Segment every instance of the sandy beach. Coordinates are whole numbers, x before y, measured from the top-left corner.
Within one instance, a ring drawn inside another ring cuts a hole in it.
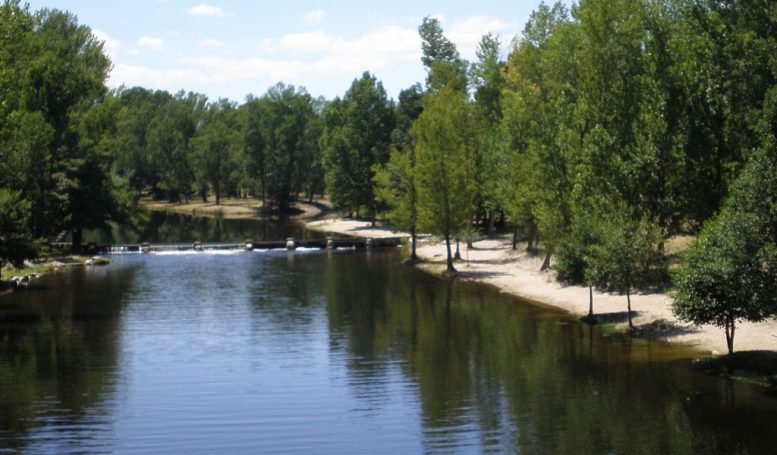
[[[156,201],[149,199],[140,200],[140,206],[148,210],[173,212],[192,216],[215,217],[219,216],[232,219],[249,219],[263,216],[263,202],[256,199],[222,199],[218,205],[212,198],[209,202],[202,202],[198,199],[187,202],[173,203],[165,201]],[[311,203],[301,202],[294,202],[292,206],[292,218],[302,220],[314,220],[324,215],[330,211],[329,205],[325,202],[315,202]]]
[[[530,255],[524,252],[525,244],[519,245],[517,252],[512,250],[509,237],[494,239],[484,239],[473,243],[473,248],[468,249],[465,244],[461,245],[462,261],[456,264],[461,279],[474,280],[492,285],[503,291],[531,301],[540,305],[550,305],[580,316],[588,315],[589,291],[588,287],[564,286],[555,281],[555,272],[540,272],[542,257]],[[634,324],[651,336],[671,342],[683,343],[690,347],[715,354],[726,353],[726,345],[723,329],[712,326],[695,326],[676,320],[671,309],[671,297],[661,293],[639,293],[632,296],[632,308],[634,312]],[[735,341],[735,351],[760,350],[777,350],[777,319],[760,323],[738,323]],[[372,229],[369,222],[334,218],[308,222],[307,227],[314,230],[365,237],[408,236],[381,226]],[[627,327],[625,296],[594,291],[594,312],[607,322],[613,323],[620,328]],[[417,253],[425,262],[421,267],[432,272],[442,272],[446,255],[444,244],[436,242],[432,237],[426,236],[419,243]]]

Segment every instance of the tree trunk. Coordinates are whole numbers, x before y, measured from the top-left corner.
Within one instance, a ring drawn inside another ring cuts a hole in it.
[[[517,250],[518,236],[518,229],[516,226],[513,231],[512,242],[512,249],[513,251]]]
[[[488,234],[487,234],[489,238],[493,238],[495,234],[495,223],[496,215],[494,210],[492,209],[489,214],[489,219]]]
[[[540,270],[545,271],[549,270],[552,253],[553,252],[549,249],[548,249],[545,256],[543,263]]]
[[[450,235],[446,233],[445,238],[447,253],[447,273],[456,273],[456,270],[453,265],[453,259],[451,247]]]
[[[725,326],[725,331],[728,353],[728,355],[732,355],[734,352],[734,346],[735,324],[735,319],[731,317],[726,319]]]
[[[376,227],[376,219],[377,209],[374,203],[370,205],[371,211],[371,227],[374,228]]]
[[[415,262],[416,261],[418,260],[416,249],[416,228],[414,224],[411,228],[411,260]]]
[[[589,315],[588,313],[589,318],[593,317],[593,293],[592,286],[589,286]]]
[[[630,290],[627,290],[627,304],[628,320],[629,326],[630,328],[634,328],[632,317],[631,301],[630,296]]]
[[[455,260],[461,260],[460,249],[460,242],[458,238],[456,239],[456,243]]]
[[[72,234],[72,243],[71,247],[73,253],[80,253],[81,249],[83,233],[82,232],[82,228],[78,227],[73,229]]]
[[[529,226],[529,231],[527,235],[527,246],[526,251],[528,252],[532,252],[534,248],[535,232],[535,227],[533,223],[532,222]]]

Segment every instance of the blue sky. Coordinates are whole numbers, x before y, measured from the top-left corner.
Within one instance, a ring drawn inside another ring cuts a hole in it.
[[[36,0],[28,2],[33,11],[44,7],[67,10],[77,15],[80,23],[90,26],[105,43],[114,66],[108,83],[110,87],[137,85],[174,92],[181,89],[203,93],[213,100],[223,97],[241,102],[249,92],[259,96],[278,81],[306,87],[312,95],[332,98],[343,94],[353,80],[366,70],[376,75],[383,83],[390,97],[396,97],[400,90],[424,79],[417,28],[424,16],[431,15],[439,18],[447,36],[454,41],[465,58],[472,59],[479,37],[488,32],[499,34],[507,47],[511,38],[520,32],[539,0],[520,1],[486,0],[471,2],[395,0],[390,2],[340,1],[215,1],[147,0],[125,1]]]

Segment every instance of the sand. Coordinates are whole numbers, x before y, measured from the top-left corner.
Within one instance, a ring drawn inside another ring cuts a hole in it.
[[[524,253],[525,245],[520,245],[517,251],[512,250],[509,237],[494,239],[484,239],[473,243],[473,248],[468,249],[465,244],[461,245],[462,261],[456,264],[461,279],[478,281],[492,285],[500,290],[528,300],[539,305],[549,305],[580,316],[588,315],[589,299],[589,288],[561,285],[556,281],[554,272],[540,272],[542,258]],[[662,293],[640,293],[632,296],[633,321],[638,328],[642,328],[652,337],[685,345],[708,353],[719,354],[727,352],[724,329],[709,325],[695,326],[676,320],[671,309],[671,297]],[[777,350],[777,319],[760,323],[739,323],[736,330],[735,351],[758,350]],[[334,218],[306,223],[309,229],[365,237],[408,236],[380,225],[372,229],[369,222]],[[621,328],[627,327],[626,311],[627,305],[625,296],[604,293],[594,290],[594,313]],[[419,244],[417,253],[426,262],[420,267],[432,272],[442,272],[446,257],[445,246],[430,236],[424,236]]]
[[[222,217],[228,219],[254,219],[263,216],[263,202],[255,199],[222,199],[218,205],[212,198],[209,202],[202,202],[198,200],[193,200],[188,202],[172,203],[164,201],[155,201],[148,199],[141,199],[140,206],[149,210],[171,212],[194,216],[213,217]],[[324,215],[330,210],[326,202],[316,202],[312,203],[296,202],[291,205],[294,212],[291,218],[303,220],[312,220]]]

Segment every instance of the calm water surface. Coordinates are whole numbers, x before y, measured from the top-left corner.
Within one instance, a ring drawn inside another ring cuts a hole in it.
[[[241,252],[232,254],[116,255],[111,266],[49,275],[36,289],[0,298],[0,452],[5,453],[397,453],[450,452],[591,453],[774,453],[777,447],[777,399],[760,389],[698,373],[685,352],[659,344],[619,338],[570,320],[561,313],[528,305],[482,286],[437,280],[400,264],[399,251],[315,252]]]

